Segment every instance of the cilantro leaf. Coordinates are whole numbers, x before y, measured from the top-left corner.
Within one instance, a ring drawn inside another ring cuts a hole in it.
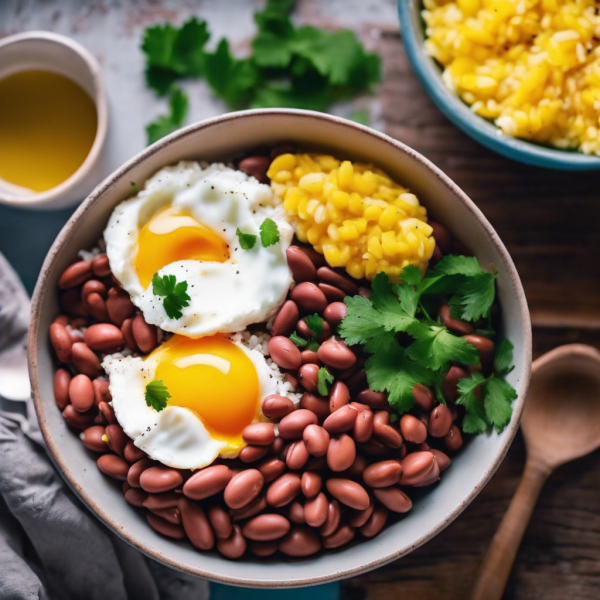
[[[465,407],[466,411],[465,417],[462,424],[462,428],[465,433],[471,433],[475,434],[485,432],[488,428],[488,423],[481,399],[476,396],[476,389],[485,381],[485,377],[481,373],[477,372],[468,377],[460,379],[458,383],[458,389],[459,395],[455,403]]]
[[[406,284],[402,284],[392,287],[386,274],[380,273],[372,280],[371,293],[371,301],[373,305],[381,314],[381,323],[385,330],[398,332],[407,330],[410,325],[415,321],[413,308],[416,309],[416,300],[413,307],[412,300],[416,299],[416,294],[413,288]],[[410,304],[409,310],[413,312],[411,315],[404,309],[403,304]]]
[[[436,264],[435,271],[438,273],[449,275],[460,275],[475,276],[483,272],[476,258],[462,255],[446,255]]]
[[[406,351],[394,340],[386,352],[379,352],[369,357],[365,363],[365,370],[369,386],[373,391],[388,392],[388,402],[401,414],[413,407],[415,401],[411,390],[417,382],[428,386],[434,379],[433,373],[423,365],[411,360]]]
[[[298,335],[297,331],[295,331],[290,335],[289,339],[299,348],[302,349],[306,347],[308,343],[307,340],[302,337]]]
[[[309,342],[307,349],[316,352],[320,346],[318,342],[314,341],[310,341],[312,342]]]
[[[338,332],[350,346],[367,343],[371,339],[377,337],[386,332],[381,323],[381,315],[373,306],[369,300],[361,296],[347,296],[344,300],[347,307],[347,314],[338,327]]]
[[[421,283],[423,277],[420,270],[416,266],[412,265],[408,265],[401,271],[400,278],[403,282],[412,286],[416,286]]]
[[[316,337],[323,331],[324,321],[319,315],[315,313],[314,315],[310,315],[306,317],[306,321],[309,328]]]
[[[265,8],[263,12],[272,12],[281,14],[285,15],[289,14],[292,10],[295,4],[295,0],[268,0]]]
[[[245,250],[251,250],[255,245],[257,240],[257,236],[253,234],[243,233],[238,227],[236,230],[236,234],[239,240],[241,248]]]
[[[170,114],[161,116],[146,127],[147,137],[147,141],[149,145],[174,131],[182,126],[188,109],[188,97],[180,88],[176,87],[171,90],[169,101]]]
[[[513,359],[513,355],[514,345],[507,339],[505,338],[496,344],[494,359],[494,369],[498,375],[504,375],[509,373],[514,369],[514,365],[512,365]]]
[[[260,226],[260,235],[262,246],[266,248],[277,243],[280,238],[279,232],[276,222],[269,218],[266,218]]]
[[[483,317],[487,317],[490,313],[491,308],[495,297],[495,275],[492,273],[481,273],[469,279],[462,287],[461,291],[462,295],[461,304],[462,309],[461,318],[467,321],[476,321]]]
[[[518,397],[516,391],[507,381],[492,375],[485,384],[484,399],[484,407],[489,423],[495,427],[499,434],[509,422],[512,414],[511,402]]]
[[[163,306],[168,317],[172,319],[179,319],[182,315],[181,309],[185,307],[189,306],[190,297],[187,293],[188,286],[187,281],[177,282],[175,275],[167,275],[160,277],[157,272],[152,279],[153,294],[159,297],[164,297]]]
[[[317,390],[321,396],[327,396],[329,392],[329,388],[334,381],[334,377],[325,367],[321,367],[318,372],[318,386]]]
[[[451,361],[459,362],[467,365],[476,363],[479,359],[479,352],[462,338],[454,335],[442,325],[427,325],[417,322],[408,329],[408,333],[416,339],[407,349],[408,356],[418,362],[425,364],[431,369],[436,370],[441,369],[446,371]]]
[[[153,408],[158,412],[162,411],[167,405],[167,401],[171,396],[166,386],[164,385],[162,380],[154,380],[145,386],[145,399],[147,406]]]

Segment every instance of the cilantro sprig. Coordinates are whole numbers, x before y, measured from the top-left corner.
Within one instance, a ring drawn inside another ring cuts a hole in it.
[[[334,377],[325,367],[321,367],[318,372],[318,384],[317,389],[318,393],[322,396],[327,396],[329,392],[330,387],[334,381]]]
[[[177,282],[175,275],[167,275],[160,277],[157,272],[152,280],[153,295],[160,297],[164,297],[163,306],[168,317],[172,319],[178,319],[182,317],[181,309],[188,306],[191,298],[187,293],[188,285],[186,281]]]
[[[370,389],[387,393],[391,406],[401,415],[415,405],[412,390],[415,384],[433,386],[441,403],[445,401],[441,392],[441,384],[444,374],[454,362],[470,366],[480,361],[479,351],[462,337],[457,336],[444,326],[440,319],[432,319],[426,307],[438,305],[441,298],[450,296],[455,318],[478,323],[483,321],[491,333],[490,315],[495,296],[495,273],[483,271],[474,257],[448,255],[423,276],[416,267],[409,265],[401,272],[400,283],[392,284],[383,272],[373,278],[370,301],[360,296],[346,297],[347,314],[337,330],[349,345],[361,345],[369,355],[365,363],[365,370]],[[481,432],[493,426],[500,431],[507,425],[512,412],[511,403],[517,393],[503,378],[512,368],[512,345],[507,339],[497,343],[494,361],[494,372],[487,377],[478,372],[459,382],[459,402],[466,410],[464,431],[470,433]]]
[[[264,248],[266,248],[279,242],[280,238],[279,232],[276,222],[269,218],[266,218],[261,224],[259,228],[261,244]],[[238,227],[235,232],[239,239],[240,245],[243,250],[251,250],[256,244],[258,237],[257,235],[242,232]]]
[[[167,406],[167,402],[171,395],[162,380],[154,380],[145,386],[145,399],[147,406],[153,408],[158,412],[162,411]]]
[[[158,117],[155,121],[147,125],[146,129],[147,133],[148,144],[151,144],[174,131],[182,126],[187,112],[188,104],[188,99],[184,92],[178,87],[173,87],[170,92],[169,99],[169,106],[170,110],[169,114]]]

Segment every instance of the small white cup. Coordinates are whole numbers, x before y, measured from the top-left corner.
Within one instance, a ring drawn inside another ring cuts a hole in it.
[[[76,203],[84,198],[103,176],[101,160],[108,127],[108,104],[106,94],[100,76],[100,68],[96,60],[84,47],[65,36],[43,31],[31,31],[6,37],[0,41],[0,79],[24,70],[37,69],[54,72],[67,77],[82,87],[94,101],[97,113],[97,129],[94,141],[88,155],[76,172],[58,186],[43,192],[34,192],[9,183],[0,179],[0,203],[27,209],[59,209]]]

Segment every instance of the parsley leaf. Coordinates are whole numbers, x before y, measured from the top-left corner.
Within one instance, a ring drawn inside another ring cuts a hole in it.
[[[512,365],[513,359],[513,355],[514,345],[507,339],[505,338],[498,342],[495,347],[494,364],[495,371],[499,375],[504,375],[509,373],[514,369],[514,365]]]
[[[276,222],[269,218],[266,218],[260,226],[260,235],[262,246],[266,248],[277,243],[280,238],[279,232]]]
[[[167,405],[167,401],[171,396],[166,386],[164,385],[162,380],[154,380],[145,386],[145,399],[147,406],[153,408],[158,412],[162,411]]]
[[[488,429],[488,423],[481,399],[477,397],[476,389],[485,381],[485,377],[480,373],[476,372],[469,377],[460,379],[458,383],[458,388],[459,396],[456,401],[456,404],[463,405],[466,410],[465,417],[462,424],[462,428],[465,433],[471,433],[476,434],[484,432]]]
[[[255,245],[257,240],[257,236],[252,234],[243,233],[238,227],[236,230],[236,234],[239,240],[241,248],[245,250],[251,250]]]
[[[467,321],[476,321],[481,318],[489,315],[495,296],[495,275],[492,273],[482,273],[470,278],[462,287],[462,298],[460,302],[462,309],[461,318]]]
[[[407,265],[402,271],[400,277],[404,283],[412,286],[416,286],[421,283],[422,279],[422,275],[420,270],[416,266],[412,265]]]
[[[147,137],[147,141],[149,145],[153,143],[176,130],[182,126],[188,109],[188,99],[186,94],[178,86],[171,89],[169,100],[170,114],[158,117],[155,121],[146,126]]]
[[[189,306],[190,296],[186,293],[188,286],[187,281],[177,282],[175,275],[167,275],[160,277],[157,272],[152,279],[153,294],[160,297],[164,297],[163,306],[168,317],[172,319],[179,319],[182,315],[181,309],[185,307]]]
[[[503,430],[510,420],[512,413],[511,402],[518,397],[515,389],[506,381],[497,377],[492,375],[485,385],[484,400],[485,411],[489,422],[494,426],[499,433]]]
[[[329,388],[334,381],[334,377],[325,367],[321,367],[318,372],[318,386],[317,390],[321,396],[327,396],[329,392]]]
[[[475,276],[483,272],[476,258],[462,255],[446,255],[438,262],[435,268],[436,272],[448,275],[460,275]]]
[[[314,315],[307,315],[306,320],[307,324],[310,330],[313,332],[314,336],[317,336],[323,331],[324,321],[319,315],[315,313]]]
[[[296,331],[295,331],[290,335],[289,339],[299,348],[302,349],[306,347],[308,343],[307,340],[302,337],[298,335]]]

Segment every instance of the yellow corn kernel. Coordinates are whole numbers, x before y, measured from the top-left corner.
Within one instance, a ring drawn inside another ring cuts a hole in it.
[[[272,161],[267,174],[272,179],[275,174],[281,171],[292,171],[297,165],[297,161],[295,155],[289,153],[287,154],[283,154],[278,156]]]
[[[330,223],[327,228],[327,233],[331,241],[335,242],[339,242],[341,239],[337,225],[333,223]]]
[[[350,201],[350,197],[348,193],[343,191],[334,191],[331,195],[331,200],[335,207],[340,210],[344,210],[348,208]]]
[[[298,215],[301,219],[306,220],[310,216],[307,210],[308,203],[309,201],[307,197],[304,197],[300,199],[297,211]]]
[[[315,225],[315,226],[309,228],[307,232],[307,236],[308,242],[312,245],[318,243],[324,231],[319,227]]]
[[[334,205],[332,201],[328,201],[326,205],[327,213],[331,221],[336,224],[341,224],[344,219],[344,214]]]
[[[381,241],[382,251],[386,256],[391,257],[398,253],[399,249],[399,245],[396,241],[394,232],[390,231],[386,231],[382,234]]]
[[[315,213],[320,204],[319,200],[313,198],[308,201],[308,203],[306,208],[306,212],[313,217]]]
[[[374,193],[377,189],[377,184],[374,178],[369,178],[367,175],[368,172],[363,174],[358,173],[354,173],[353,182],[352,186],[353,190],[360,194],[364,196],[369,196]]]
[[[380,259],[383,257],[383,253],[381,243],[378,237],[374,236],[370,236],[368,242],[368,250],[376,259]]]
[[[399,216],[398,209],[393,206],[388,206],[383,212],[378,221],[380,226],[384,231],[389,230],[397,223]]]
[[[310,193],[315,194],[320,194],[322,191],[325,178],[323,174],[314,172],[309,172],[301,178],[298,185],[303,189]]]
[[[364,277],[365,271],[365,266],[362,260],[357,260],[353,259],[348,262],[346,268],[347,272],[352,277],[356,279],[360,279]]]
[[[340,234],[341,239],[346,241],[351,240],[356,240],[359,236],[359,232],[353,224],[349,223],[345,224],[338,228],[339,236]]]
[[[365,208],[363,215],[367,221],[374,221],[378,222],[379,219],[384,209],[380,206],[376,205],[372,205]]]
[[[350,195],[349,209],[352,214],[357,216],[362,215],[363,211],[363,199],[358,193],[354,192]]]
[[[367,223],[366,219],[362,218],[357,218],[352,220],[352,223],[360,234],[365,233],[365,232],[367,228]]]
[[[332,156],[328,155],[315,155],[315,159],[318,164],[322,167],[324,171],[331,171],[338,168],[340,164],[340,162]]]
[[[338,175],[340,189],[348,191],[352,190],[353,183],[354,169],[352,163],[349,161],[343,161],[340,167]]]
[[[340,267],[345,264],[341,261],[341,253],[339,248],[335,245],[331,244],[332,245],[323,245],[323,253],[328,264],[332,267]]]

